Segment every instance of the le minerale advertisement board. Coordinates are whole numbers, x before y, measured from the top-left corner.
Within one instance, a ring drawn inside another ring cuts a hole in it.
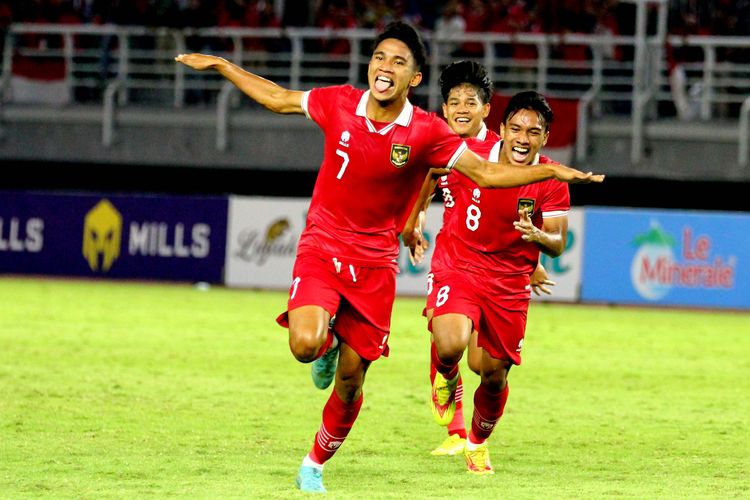
[[[68,276],[189,281],[222,282],[226,236],[227,202],[225,198],[94,194],[61,194],[2,192],[0,196],[0,273],[62,275]]]
[[[750,308],[750,214],[689,211],[587,208],[586,213],[586,227],[584,253],[584,271],[582,297],[584,301],[725,308]]]

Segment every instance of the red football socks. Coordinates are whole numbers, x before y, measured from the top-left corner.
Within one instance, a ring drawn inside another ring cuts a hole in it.
[[[469,438],[473,443],[480,444],[484,442],[491,434],[503,413],[508,396],[509,388],[507,384],[503,391],[499,392],[491,392],[481,383],[474,394],[474,410]]]
[[[332,457],[348,435],[357,417],[363,402],[363,393],[357,401],[349,404],[345,403],[340,399],[334,389],[323,410],[323,416],[321,425],[316,435],[314,444],[310,454],[316,462],[322,464]]]
[[[326,340],[317,353],[315,357],[316,360],[323,356],[332,346],[335,338],[333,331],[329,328],[327,332]]]

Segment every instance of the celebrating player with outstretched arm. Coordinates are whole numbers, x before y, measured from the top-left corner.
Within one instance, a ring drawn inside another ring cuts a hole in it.
[[[200,54],[179,55],[176,60],[198,70],[215,69],[251,98],[276,113],[303,113],[324,131],[324,155],[314,189],[305,228],[300,238],[286,312],[277,318],[280,325],[288,326],[290,351],[301,362],[312,362],[315,385],[324,389],[335,379],[334,388],[323,410],[322,422],[309,453],[305,456],[297,476],[297,486],[304,491],[323,492],[322,472],[324,463],[333,456],[350,432],[362,405],[364,376],[371,362],[388,352],[391,310],[395,296],[396,261],[399,249],[398,235],[430,168],[455,168],[484,186],[518,186],[554,177],[569,182],[600,182],[602,177],[561,166],[533,169],[490,163],[468,150],[465,143],[438,117],[410,104],[408,92],[421,83],[426,51],[417,32],[407,24],[399,22],[388,25],[376,39],[368,70],[369,91],[362,91],[347,85],[318,88],[305,92],[287,90],[218,57]],[[333,315],[337,316],[333,332],[328,327]]]
[[[531,288],[530,275],[537,265],[540,250],[555,257],[564,250],[570,201],[567,185],[554,179],[510,189],[484,189],[467,177],[454,173],[457,177],[454,211],[441,233],[433,258],[439,265],[433,266],[426,309],[433,311],[430,327],[433,334],[432,362],[437,372],[432,385],[431,402],[435,419],[444,426],[453,420],[456,411],[460,378],[458,364],[476,329],[476,349],[481,355],[479,370],[481,381],[474,394],[474,413],[464,453],[469,473],[493,474],[486,442],[503,412],[508,395],[507,375],[512,365],[519,364]],[[533,91],[517,93],[508,103],[501,126],[502,141],[490,146],[487,142],[472,142],[469,147],[493,160],[507,161],[532,170],[553,162],[538,153],[546,142],[553,115],[544,97]]]
[[[484,66],[474,61],[464,60],[449,65],[440,73],[439,86],[443,100],[442,109],[444,117],[452,130],[465,139],[472,139],[493,145],[499,141],[500,137],[497,133],[488,129],[484,121],[489,114],[493,85]],[[453,455],[463,452],[467,435],[463,412],[463,384],[459,373],[455,397],[455,412],[449,421],[449,415],[436,415],[436,419],[447,427],[448,437],[430,453],[436,456]],[[448,227],[451,218],[456,214],[457,197],[465,194],[458,175],[450,174],[440,177],[437,188],[441,191],[443,202],[443,227]],[[473,329],[469,343],[468,354],[468,367],[479,375],[482,351],[477,344],[477,330]],[[546,271],[539,262],[531,277],[531,285],[535,293],[551,293],[547,286],[553,284],[548,278]],[[434,274],[452,266],[445,251],[432,253],[431,272],[427,277],[430,284]],[[431,359],[430,368],[430,384],[434,383],[437,372],[435,364]],[[434,309],[425,309],[428,322],[432,320]],[[436,236],[436,245],[441,239],[441,231]]]

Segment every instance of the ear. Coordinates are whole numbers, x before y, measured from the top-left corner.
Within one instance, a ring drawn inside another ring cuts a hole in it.
[[[504,138],[505,124],[503,123],[500,124],[499,134],[501,139],[503,139]]]
[[[543,148],[546,144],[549,136],[549,131],[547,131],[544,133],[544,137],[542,142],[542,146]]]
[[[422,73],[418,71],[412,77],[409,83],[409,86],[413,88],[413,87],[417,87],[421,82],[423,77]]]
[[[488,103],[483,105],[482,116],[483,119],[486,119],[488,116],[490,112],[490,104]]]
[[[444,118],[448,119],[447,106],[444,102],[442,105],[442,110]]]

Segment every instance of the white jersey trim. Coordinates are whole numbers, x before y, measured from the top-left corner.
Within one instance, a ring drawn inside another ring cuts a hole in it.
[[[461,144],[451,158],[446,166],[447,169],[452,170],[460,157],[468,148],[465,142],[462,142]]]
[[[476,135],[476,139],[484,141],[486,138],[488,133],[488,129],[485,123],[486,122],[482,122],[480,130]]]
[[[395,120],[383,128],[379,130],[374,126],[366,114],[367,106],[367,102],[371,92],[368,89],[362,96],[357,106],[355,115],[364,118],[369,131],[373,133],[377,133],[381,135],[385,135],[393,129],[397,125],[405,127],[409,127],[413,114],[413,106],[407,99],[402,110]]]
[[[554,218],[559,217],[566,216],[570,213],[569,212],[568,210],[554,210],[556,211],[542,212],[543,219],[544,218]]]
[[[499,161],[499,154],[501,149],[502,141],[497,141],[493,146],[489,154],[488,159],[490,161],[496,163]]]
[[[311,116],[310,116],[308,107],[309,105],[308,101],[309,99],[310,91],[305,91],[302,96],[301,105],[302,108],[307,118],[307,119],[312,120]]]

